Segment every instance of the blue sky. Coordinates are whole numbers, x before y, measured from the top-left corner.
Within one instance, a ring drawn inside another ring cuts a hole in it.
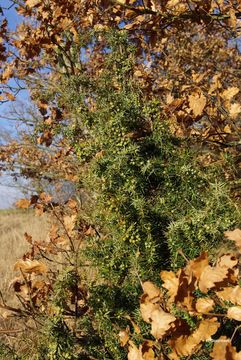
[[[8,117],[9,113],[13,108],[15,106],[19,106],[20,101],[23,107],[24,103],[28,102],[28,93],[23,91],[19,93],[16,103],[9,102],[1,105],[0,108],[0,135],[3,135],[4,131],[8,131],[12,136],[16,136],[16,122],[8,120],[5,118]],[[5,176],[0,176],[0,208],[7,208],[13,205],[16,200],[22,197],[21,191],[17,188],[15,183],[9,177]],[[21,22],[21,17],[17,13],[15,9],[13,8],[6,10],[10,7],[11,3],[9,0],[0,0],[0,7],[2,7],[4,14],[8,20],[9,30],[15,30],[17,24]]]

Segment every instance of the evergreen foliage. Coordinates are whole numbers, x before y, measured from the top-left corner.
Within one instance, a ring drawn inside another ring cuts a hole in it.
[[[77,151],[80,173],[80,185],[90,196],[84,207],[85,216],[97,229],[86,246],[85,255],[97,272],[96,278],[90,291],[90,304],[94,315],[93,322],[84,322],[93,336],[93,343],[96,343],[96,351],[89,343],[92,353],[99,353],[99,359],[124,359],[126,355],[117,343],[116,332],[126,324],[125,314],[136,314],[139,304],[138,298],[141,289],[140,280],[152,279],[158,282],[157,269],[177,268],[185,263],[180,251],[188,258],[196,257],[203,249],[214,254],[222,243],[224,231],[238,224],[240,220],[240,213],[235,203],[230,197],[230,191],[220,168],[212,166],[206,168],[198,161],[197,154],[188,139],[182,140],[174,136],[170,131],[168,118],[164,118],[158,97],[144,98],[133,80],[133,67],[135,59],[135,49],[125,35],[108,31],[105,35],[108,44],[102,72],[97,79],[90,76],[87,71],[81,75],[69,77],[63,80],[59,101],[64,102],[72,116],[72,123],[65,133]],[[100,342],[103,342],[103,353],[98,352]],[[95,340],[98,332],[99,341]]]

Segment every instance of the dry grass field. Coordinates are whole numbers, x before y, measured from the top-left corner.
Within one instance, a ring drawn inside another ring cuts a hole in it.
[[[0,288],[4,295],[7,290],[10,282],[16,275],[13,270],[13,266],[17,259],[21,258],[24,253],[29,247],[29,245],[25,239],[24,234],[26,232],[32,236],[34,240],[45,240],[48,229],[48,223],[46,217],[43,216],[39,217],[35,216],[33,210],[9,209],[11,210],[0,210]]]
[[[29,245],[24,236],[25,231],[32,236],[33,240],[45,240],[48,232],[49,227],[47,217],[44,216],[36,217],[33,210],[9,209],[11,210],[0,210],[0,286],[1,304],[4,300],[7,304],[7,305],[19,307],[20,303],[14,295],[13,288],[12,290],[9,286],[10,281],[18,275],[13,270],[15,262],[29,249]],[[16,319],[13,317],[8,317],[6,320],[4,314],[4,309],[0,308],[0,343],[3,343],[11,348],[18,348],[22,354],[28,354],[25,359],[33,359],[33,357],[29,355],[31,349],[35,346],[34,333],[29,335],[28,341],[26,341],[26,337],[24,332],[22,333],[23,328],[21,324],[24,319]],[[0,359],[7,360],[13,360],[13,354],[2,353],[0,348]],[[18,332],[14,332],[16,328]],[[19,336],[17,335],[20,330]]]

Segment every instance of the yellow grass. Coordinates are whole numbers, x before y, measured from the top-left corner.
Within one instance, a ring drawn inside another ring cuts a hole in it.
[[[25,231],[32,236],[33,240],[45,240],[48,232],[49,226],[48,221],[46,216],[36,217],[33,210],[25,210],[18,209],[14,210],[0,210],[0,284],[1,296],[0,303],[6,302],[8,306],[19,307],[20,303],[14,295],[13,289],[9,288],[10,281],[19,274],[18,274],[13,271],[14,263],[20,258],[22,258],[23,254],[30,249],[30,245],[26,240],[24,236]],[[33,341],[31,339],[31,334],[29,334],[29,341],[26,341],[26,337],[22,331],[24,328],[21,324],[24,319],[16,319],[12,317],[5,319],[4,313],[5,309],[0,308],[0,342],[3,342],[11,347],[16,347],[21,350],[21,353],[29,354],[31,348],[35,346]],[[0,359],[8,360],[12,360],[12,355],[0,355]],[[15,331],[20,331],[19,337]],[[33,359],[29,355],[26,359]]]
[[[48,229],[48,222],[46,216],[36,217],[34,214],[33,210],[17,210],[0,210],[0,289],[4,292],[8,289],[9,280],[13,279],[16,275],[13,270],[14,263],[29,249],[29,243],[25,240],[24,233],[26,232],[32,236],[34,240],[45,240]]]

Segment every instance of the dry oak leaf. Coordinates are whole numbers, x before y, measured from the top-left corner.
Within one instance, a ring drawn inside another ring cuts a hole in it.
[[[40,0],[26,0],[25,4],[30,8],[34,8],[33,7],[41,4],[43,2]]]
[[[195,282],[196,284],[196,278],[188,275],[186,274],[185,269],[181,269],[179,277],[179,284],[177,293],[175,299],[175,303],[177,304],[181,304],[182,307],[184,307],[189,310],[193,310],[193,299],[194,301],[193,293],[196,289]]]
[[[48,108],[48,103],[45,99],[41,99],[37,101],[37,104],[38,108],[47,110]]]
[[[206,73],[197,73],[193,72],[192,74],[192,78],[194,82],[198,83],[201,82],[206,75]]]
[[[225,288],[221,291],[217,291],[216,294],[219,298],[225,301],[229,301],[234,304],[237,305],[241,305],[241,287],[238,285],[234,287],[227,287]]]
[[[164,288],[168,290],[168,296],[169,298],[168,302],[171,303],[173,302],[177,294],[179,285],[179,279],[173,271],[161,271],[160,275],[161,279],[164,283],[162,285]]]
[[[24,236],[26,240],[29,244],[32,244],[33,240],[32,236],[30,235],[26,232],[25,231]]]
[[[216,317],[211,319],[208,319],[201,321],[197,329],[189,336],[181,336],[174,340],[172,339],[168,342],[171,347],[177,355],[182,356],[188,356],[192,354],[197,350],[198,350],[201,345],[201,342],[208,340],[211,336],[215,334],[220,325],[217,321]]]
[[[236,321],[241,321],[241,306],[232,306],[234,307],[230,307],[227,312],[227,317],[231,319],[238,320]]]
[[[14,70],[12,65],[10,65],[6,66],[6,67],[1,75],[1,81],[2,83],[6,83],[13,74],[14,73],[13,69]]]
[[[145,16],[141,15],[138,16],[134,19],[136,20],[124,26],[126,27],[123,27],[127,30],[130,30],[136,26],[138,26],[145,20]]]
[[[150,340],[145,340],[141,346],[141,348],[143,359],[148,360],[154,360],[156,359],[155,354],[153,349],[155,345],[155,342]]]
[[[239,88],[237,87],[231,87],[227,89],[222,92],[221,96],[224,100],[228,100],[229,101],[239,92]]]
[[[168,93],[166,96],[166,104],[168,105],[172,103],[174,99],[174,97],[170,94],[172,93]]]
[[[149,281],[145,281],[147,282],[142,283],[142,286],[144,293],[148,295],[149,299],[159,298],[162,297],[162,292],[156,285]]]
[[[71,199],[69,200],[68,200],[66,204],[68,208],[72,209],[70,210],[76,210],[77,212],[78,208],[78,204],[77,201],[73,200],[75,199]]]
[[[229,11],[229,19],[228,21],[231,26],[232,28],[233,26],[234,31],[236,30],[238,19],[237,21],[236,12],[232,7]]]
[[[226,254],[219,259],[215,268],[209,265],[205,267],[200,277],[199,283],[198,285],[200,290],[205,293],[210,289],[216,286],[226,285],[231,282],[233,283],[237,282],[238,274],[238,269],[234,269],[238,261],[234,255],[230,254]]]
[[[141,298],[141,300],[140,309],[143,320],[151,324],[151,334],[157,339],[159,339],[171,328],[172,324],[176,319],[172,314],[168,313],[161,309],[160,305],[158,303],[154,303],[153,304],[152,299],[149,298],[147,294],[143,294]],[[157,301],[158,299],[156,296],[153,301]]]
[[[42,274],[47,272],[47,266],[43,263],[37,260],[29,260],[31,259],[23,260],[21,259],[16,262],[14,266],[14,270],[20,270],[25,273],[35,273]]]
[[[169,0],[167,3],[166,7],[169,8],[175,7],[180,1],[181,0]]]
[[[154,342],[147,340],[138,348],[137,347],[132,341],[129,341],[129,345],[128,360],[153,360],[157,359],[153,350],[153,348]]]
[[[27,199],[21,199],[19,200],[15,203],[16,207],[23,209],[26,209],[30,207],[31,203],[31,201]]]
[[[198,298],[196,304],[195,303],[196,310],[200,313],[207,313],[212,310],[215,304],[214,300],[213,300],[209,298]]]
[[[222,336],[216,341],[215,341],[212,352],[210,354],[211,358],[215,360],[227,360],[225,359],[232,360],[241,360],[241,352],[237,353],[236,348],[232,346],[230,339],[229,340],[226,336]]]
[[[130,360],[144,360],[144,358],[142,356],[141,349],[136,346],[132,341],[129,341],[128,355],[127,359]]]
[[[35,208],[35,212],[36,216],[40,216],[43,215],[44,211],[45,212],[44,206],[41,204],[35,204],[37,205],[33,208]]]
[[[152,311],[151,318],[151,334],[158,340],[162,338],[166,333],[173,325],[172,323],[176,320],[175,316],[171,314],[166,312],[160,308],[161,309],[156,309]]]
[[[224,127],[223,131],[227,134],[231,134],[232,133],[232,129],[230,125],[228,124]]]
[[[229,113],[230,113],[231,118],[235,119],[241,112],[241,105],[238,103],[234,103],[230,105]]]
[[[28,290],[24,281],[23,278],[18,276],[19,277],[16,277],[10,281],[9,285],[9,289],[14,288],[12,289],[16,292],[21,292],[23,291],[24,293],[26,288],[26,294],[28,294]]]
[[[52,196],[48,194],[45,193],[45,192],[41,192],[43,193],[40,193],[39,197],[41,201],[45,203],[50,203],[48,202],[52,201]]]
[[[74,228],[75,226],[77,215],[73,215],[69,216],[66,215],[63,220],[64,220],[65,231],[66,230],[68,234],[68,235],[72,235],[73,233]]]
[[[95,154],[95,157],[98,159],[104,158],[103,157],[105,153],[105,151],[103,150],[100,151]]]
[[[0,307],[0,318],[6,319],[13,316],[14,312],[10,310],[3,307]]]
[[[237,248],[241,251],[241,230],[237,228],[232,231],[226,231],[224,234],[228,239],[234,241]]]
[[[14,101],[16,98],[13,94],[8,92],[4,92],[5,97],[9,100],[12,101]]]
[[[207,252],[202,252],[199,257],[193,260],[190,260],[187,265],[185,271],[190,277],[193,276],[198,280],[199,280],[202,273],[205,268],[209,265],[208,256]]]
[[[208,94],[212,94],[215,90],[220,89],[222,86],[222,84],[220,80],[221,75],[220,73],[215,75],[214,75],[212,79],[212,81]]]
[[[228,277],[227,276],[227,269],[225,268],[221,268],[211,267],[210,265],[206,267],[202,273],[198,284],[199,288],[203,293],[207,293],[209,289],[213,288],[216,284],[221,282]]]
[[[129,335],[127,330],[121,330],[118,335],[119,337],[121,346],[123,347],[128,343],[129,339]]]
[[[143,77],[143,72],[141,70],[137,70],[134,72],[134,76],[137,77]]]
[[[195,117],[201,115],[205,107],[206,103],[206,98],[203,94],[202,92],[200,93],[194,93],[188,96],[189,104],[190,109],[192,110]]]
[[[230,270],[235,268],[238,264],[238,260],[236,256],[233,254],[228,253],[223,255],[218,259],[217,264],[218,267],[225,267]]]
[[[140,309],[143,320],[148,323],[151,323],[151,319],[153,311],[160,309],[160,308],[159,304],[155,303],[152,303],[146,294],[144,294],[143,296],[142,294],[141,300]]]
[[[96,230],[91,226],[90,225],[86,231],[85,230],[85,235],[90,236],[94,236],[96,234]]]

